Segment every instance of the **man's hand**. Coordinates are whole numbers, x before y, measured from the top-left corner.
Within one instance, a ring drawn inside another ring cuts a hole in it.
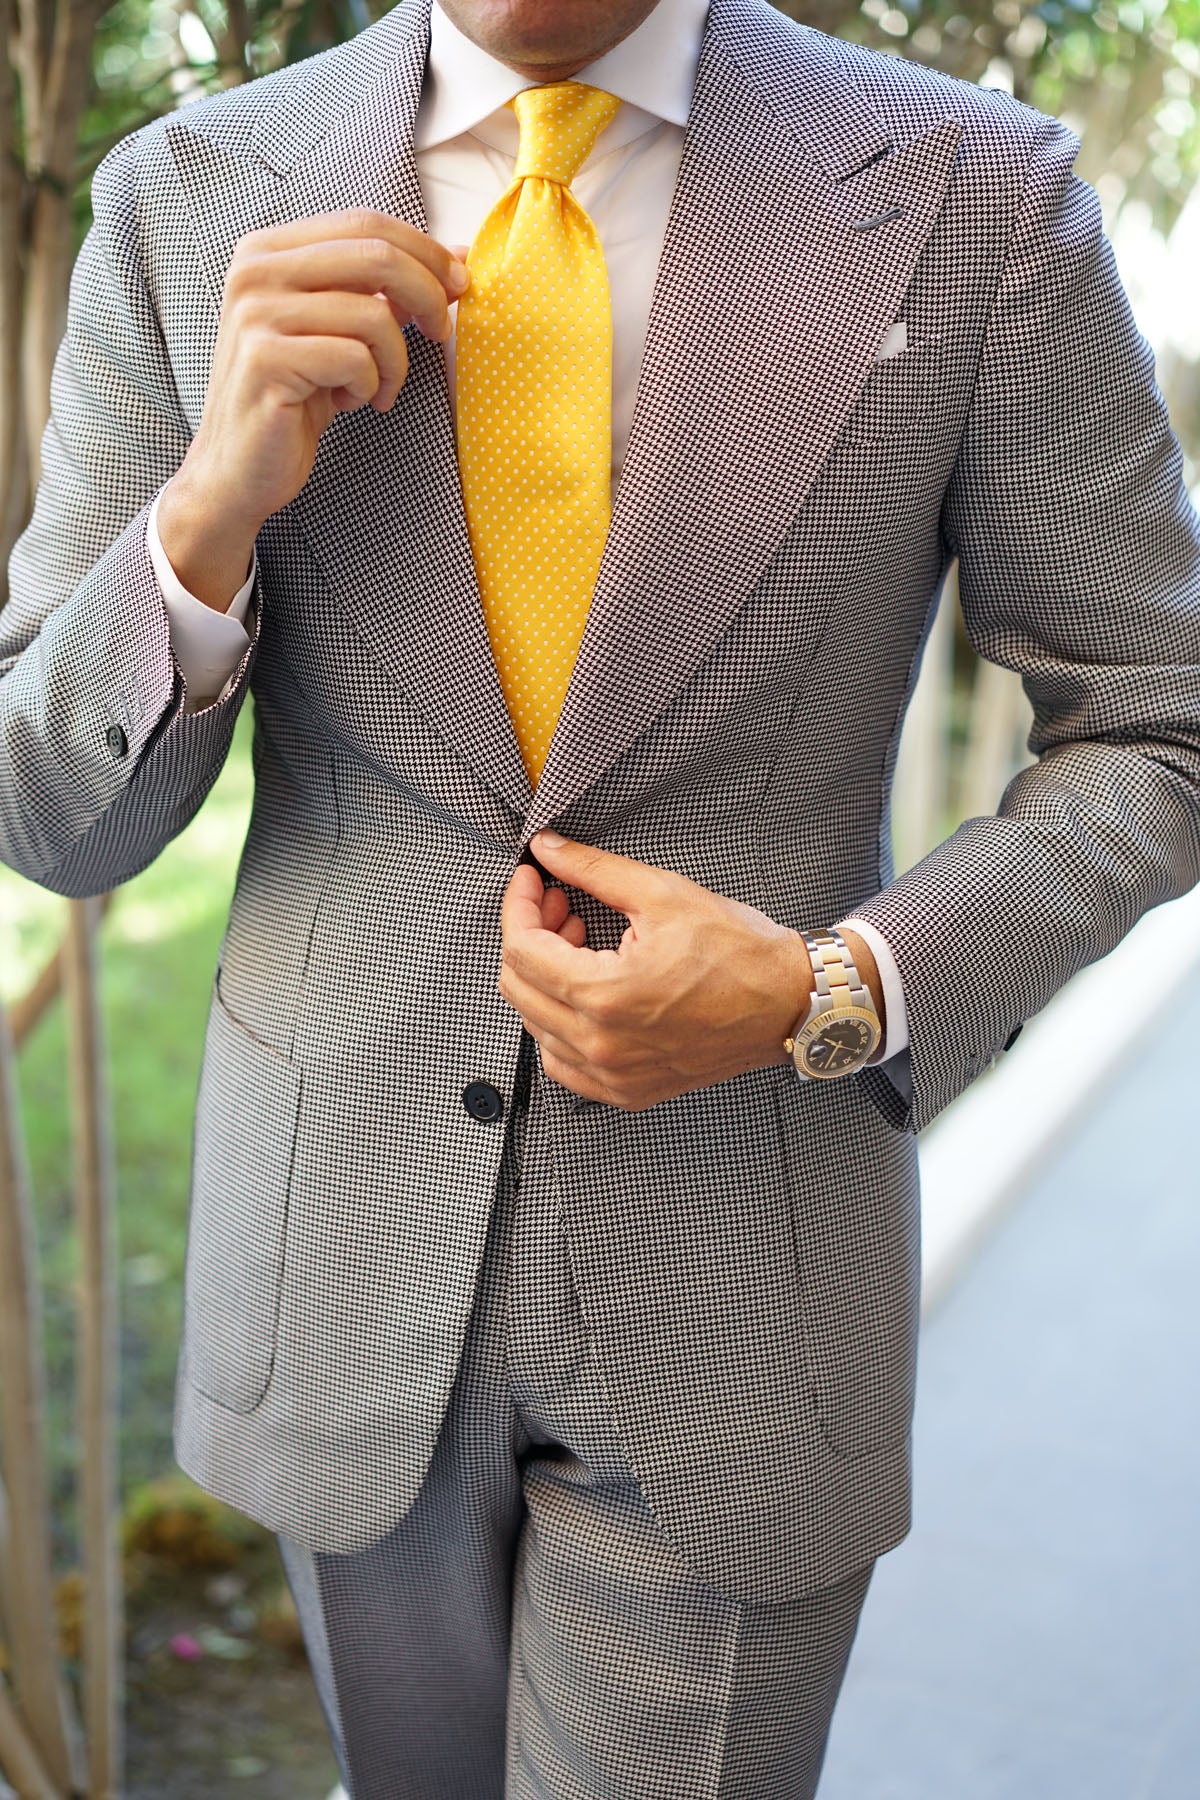
[[[633,1111],[757,1068],[788,1061],[781,1045],[805,1007],[812,971],[802,938],[754,908],[709,891],[685,877],[542,832],[531,843],[543,867],[565,884],[587,892],[630,919],[617,951],[589,949],[584,926],[560,888],[546,889],[531,864],[516,868],[502,908],[503,955],[500,990],[538,1041],[546,1074],[582,1096]]]
[[[268,518],[298,495],[312,471],[320,438],[337,413],[369,405],[381,413],[391,409],[407,376],[408,362],[402,327],[411,319],[430,340],[445,341],[452,331],[447,308],[468,286],[467,272],[447,248],[407,224],[371,211],[327,214],[250,234],[240,239],[229,267],[204,414],[187,456],[160,501],[158,524],[164,551],[185,587],[208,605],[223,611],[244,580],[257,532]]]

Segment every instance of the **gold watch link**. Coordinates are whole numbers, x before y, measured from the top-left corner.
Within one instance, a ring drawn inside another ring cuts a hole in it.
[[[860,976],[848,946],[835,928],[801,933],[812,964],[813,989],[808,1010],[783,1044],[799,1073],[816,1080],[834,1079],[855,1072],[867,1062],[882,1040],[881,1024],[872,998]]]

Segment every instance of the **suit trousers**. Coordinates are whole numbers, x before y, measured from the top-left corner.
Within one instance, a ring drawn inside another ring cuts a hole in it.
[[[459,1369],[428,1474],[413,1507],[387,1537],[358,1554],[312,1554],[287,1538],[279,1540],[323,1707],[350,1800],[729,1800],[805,1800],[816,1791],[829,1726],[872,1568],[801,1600],[769,1607],[728,1597],[696,1577],[656,1520],[627,1464],[595,1366],[573,1284],[559,1192],[543,1128],[534,1045],[525,1036],[477,1294]]]

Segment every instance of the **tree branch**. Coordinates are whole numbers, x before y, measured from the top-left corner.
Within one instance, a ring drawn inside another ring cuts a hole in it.
[[[63,973],[63,953],[60,945],[49,958],[29,988],[9,1008],[8,1023],[14,1047],[18,1052],[55,1000],[61,990]],[[111,893],[102,897],[99,903],[101,918],[107,912],[114,898]]]
[[[25,232],[25,197],[15,71],[7,54],[0,58],[0,241],[7,249],[0,261],[0,498],[6,499],[24,481],[21,406],[22,291],[21,254]],[[13,43],[16,26],[14,0],[0,0],[0,46]],[[0,564],[7,569],[10,532],[19,528],[6,517],[0,516]]]

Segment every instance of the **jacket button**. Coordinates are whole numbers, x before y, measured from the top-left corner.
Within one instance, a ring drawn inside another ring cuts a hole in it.
[[[108,726],[105,735],[105,744],[112,757],[118,760],[124,757],[128,751],[128,742],[126,734],[122,727],[117,723],[113,723]]]
[[[470,1116],[482,1122],[495,1122],[502,1117],[504,1106],[503,1097],[497,1089],[487,1082],[476,1081],[468,1084],[463,1093],[464,1104]]]

